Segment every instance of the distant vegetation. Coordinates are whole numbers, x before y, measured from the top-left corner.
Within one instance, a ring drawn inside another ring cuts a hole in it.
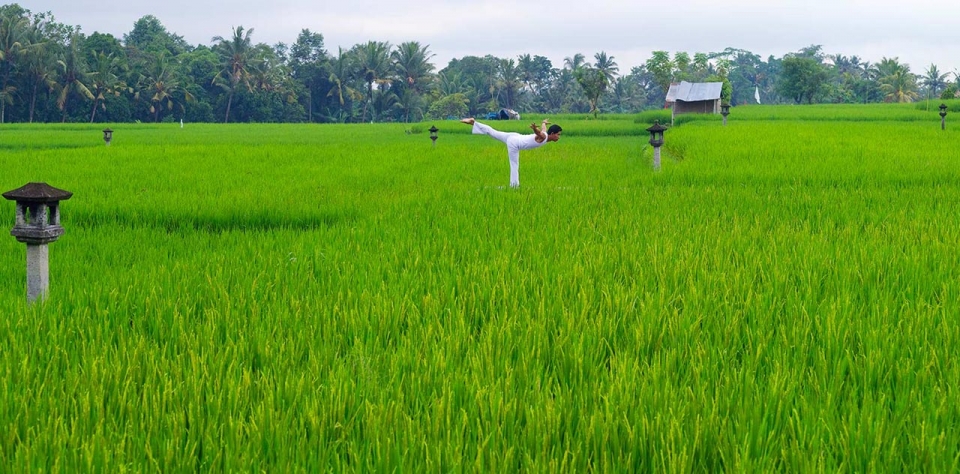
[[[227,32],[211,32],[211,44],[191,45],[149,14],[135,21],[132,30],[120,38],[58,23],[52,12],[34,13],[14,3],[0,7],[0,122],[262,122],[414,122],[429,118],[475,116],[506,107],[526,113],[550,114],[565,113],[632,113],[661,107],[671,81],[723,81],[726,99],[735,105],[754,104],[756,92],[764,104],[908,102],[954,96],[958,90],[956,73],[942,71],[932,64],[919,71],[893,57],[872,64],[854,56],[826,53],[816,44],[779,57],[763,58],[749,51],[731,48],[709,53],[655,51],[645,63],[622,72],[614,57],[601,50],[590,57],[575,51],[558,66],[543,56],[524,54],[514,58],[468,56],[454,59],[444,66],[433,64],[430,46],[413,40],[396,45],[374,40],[328,52],[322,33],[303,28],[292,43],[271,45],[255,42],[254,28],[239,26]]]

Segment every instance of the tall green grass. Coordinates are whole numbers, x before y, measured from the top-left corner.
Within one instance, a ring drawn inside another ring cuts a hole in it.
[[[786,120],[739,120],[739,107],[726,128],[713,116],[669,129],[662,172],[651,171],[645,126],[633,115],[599,121],[550,116],[565,129],[561,141],[521,155],[521,190],[506,189],[508,170],[504,146],[456,122],[443,122],[437,146],[405,125],[303,126],[259,125],[115,126],[114,144],[105,148],[97,126],[7,126],[1,190],[40,180],[76,193],[62,208],[65,235],[51,246],[51,294],[45,305],[25,304],[23,246],[10,237],[0,243],[0,466],[12,472],[37,471],[594,471],[957,471],[959,369],[951,360],[958,347],[960,259],[958,132],[933,121],[859,122],[822,115]],[[0,203],[0,226],[13,227],[13,204]],[[793,107],[770,108],[770,113],[793,114]]]

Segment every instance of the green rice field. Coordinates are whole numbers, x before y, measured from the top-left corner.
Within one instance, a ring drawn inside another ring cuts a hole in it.
[[[719,116],[681,116],[666,133],[662,171],[653,172],[646,128],[670,114],[548,117],[565,128],[560,142],[521,153],[520,190],[509,189],[506,147],[455,121],[413,124],[304,125],[112,124],[113,144],[104,146],[100,124],[0,125],[0,192],[37,180],[75,193],[60,206],[65,234],[50,246],[50,294],[45,302],[29,306],[25,297],[25,246],[6,233],[14,224],[14,203],[0,200],[0,472],[960,472],[960,102],[953,102],[943,132],[937,104],[735,107],[725,128]],[[540,116],[493,126],[519,131]],[[435,148],[425,132],[433,124],[441,130]]]

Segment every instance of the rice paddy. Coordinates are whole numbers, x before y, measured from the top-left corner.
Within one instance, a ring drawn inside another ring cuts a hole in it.
[[[960,367],[953,359],[960,346],[960,128],[919,106],[891,106],[737,107],[724,128],[718,116],[681,118],[667,133],[661,172],[652,171],[645,127],[670,115],[549,118],[565,128],[560,142],[521,153],[520,190],[510,190],[505,147],[457,122],[442,122],[435,148],[424,131],[432,124],[299,125],[113,124],[114,142],[104,147],[98,125],[4,125],[0,191],[38,180],[75,193],[61,208],[65,235],[50,245],[50,295],[44,304],[27,305],[24,295],[25,245],[0,237],[0,467],[4,471],[538,472],[837,471],[951,472],[960,469]],[[0,230],[14,227],[13,202],[0,202]],[[521,132],[529,121],[494,124]]]

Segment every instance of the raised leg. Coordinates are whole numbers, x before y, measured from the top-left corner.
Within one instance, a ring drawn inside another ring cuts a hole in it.
[[[506,144],[508,139],[514,133],[510,133],[498,131],[487,125],[479,122],[474,121],[473,125],[472,134],[484,134],[496,139]]]

